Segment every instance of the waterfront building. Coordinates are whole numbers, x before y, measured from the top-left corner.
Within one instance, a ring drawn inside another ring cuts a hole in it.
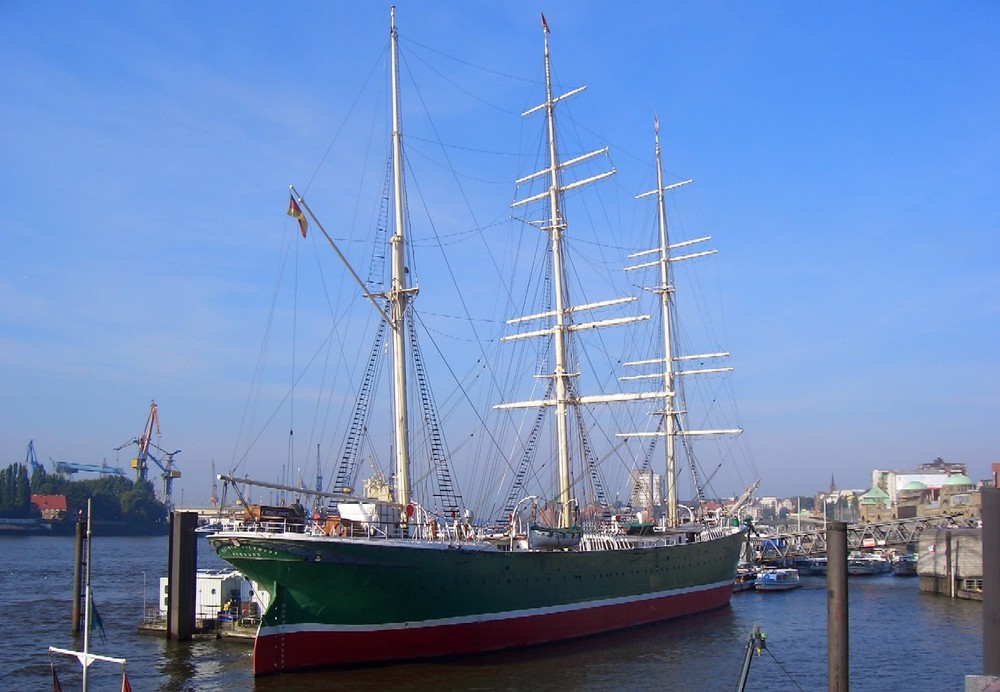
[[[928,488],[938,492],[944,483],[950,476],[959,474],[964,475],[968,472],[965,464],[945,462],[941,457],[936,457],[933,461],[918,465],[915,470],[905,471],[876,469],[872,471],[872,487],[878,487],[887,493],[893,503],[898,502],[899,494],[904,487],[913,482],[921,483]]]
[[[40,513],[42,520],[47,521],[64,521],[67,517],[69,513],[69,507],[66,495],[44,495],[34,494],[30,496],[32,507]]]
[[[862,495],[859,499],[859,510],[861,521],[866,522],[877,522],[897,518],[894,514],[893,504],[888,494],[880,487],[874,486]]]
[[[932,515],[953,514],[957,524],[977,522],[981,515],[981,501],[978,485],[965,474],[966,465],[946,463],[939,457],[932,462],[919,466],[917,470],[908,472],[873,470],[873,487],[862,496],[861,505],[862,521],[877,521],[883,519],[904,519]]]
[[[829,493],[821,492],[814,495],[814,509],[817,519],[824,521],[834,520],[855,523],[859,518],[859,507],[860,497],[866,492],[862,490],[839,490],[834,488]]]
[[[663,506],[664,488],[663,475],[649,471],[642,472],[634,469],[631,473],[631,490],[630,504],[633,509],[652,510]]]

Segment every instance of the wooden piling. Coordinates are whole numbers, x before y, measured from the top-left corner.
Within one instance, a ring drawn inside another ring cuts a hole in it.
[[[983,675],[1000,676],[1000,488],[992,487],[985,487],[981,489],[982,497],[982,524],[983,600]]]
[[[71,630],[74,635],[81,631],[82,578],[82,573],[84,557],[84,551],[85,518],[81,510],[77,517],[75,532],[72,597],[71,616]]]
[[[839,521],[830,521],[827,526],[827,531],[828,645],[828,691],[833,692],[849,692],[849,642],[847,544],[847,523]]]
[[[171,511],[169,519],[168,571],[167,638],[179,641],[191,641],[195,628],[195,620],[197,568],[197,536],[194,530],[197,526],[198,516],[196,512],[179,512]]]

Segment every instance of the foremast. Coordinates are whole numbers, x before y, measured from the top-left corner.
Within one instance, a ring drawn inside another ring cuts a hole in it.
[[[548,167],[516,181],[517,186],[539,179],[547,179],[548,187],[542,192],[514,202],[512,208],[543,200],[547,202],[546,220],[533,225],[549,235],[553,278],[553,311],[507,320],[511,324],[546,319],[554,320],[549,327],[502,337],[502,341],[536,337],[552,337],[554,342],[553,367],[553,398],[501,404],[496,409],[551,407],[555,408],[556,448],[559,485],[556,501],[560,509],[560,527],[567,528],[575,524],[575,518],[569,435],[569,417],[571,409],[583,404],[605,403],[662,397],[664,393],[617,394],[580,396],[570,382],[579,375],[569,370],[569,337],[572,332],[624,324],[649,318],[649,315],[608,319],[583,323],[573,322],[573,313],[635,301],[634,296],[577,306],[571,304],[566,277],[563,246],[568,227],[561,208],[562,193],[614,175],[614,168],[584,179],[563,184],[562,175],[567,168],[607,153],[605,148],[562,162],[559,158],[556,133],[555,105],[561,101],[582,91],[587,87],[580,87],[559,96],[553,96],[549,43],[549,29],[542,15],[544,48],[545,102],[525,112],[522,117],[541,111],[545,111],[548,152]]]
[[[392,112],[392,153],[394,230],[390,242],[391,275],[389,289],[384,292],[373,293],[359,276],[338,246],[294,187],[290,186],[293,199],[289,215],[302,215],[298,205],[308,213],[365,297],[391,331],[391,352],[393,367],[393,396],[392,407],[395,501],[405,507],[411,503],[409,421],[407,390],[408,354],[406,336],[408,332],[409,308],[418,291],[417,287],[408,285],[408,273],[406,265],[406,227],[404,213],[403,165],[398,56],[398,36],[395,23],[395,6],[390,9],[390,25]],[[407,522],[408,512],[401,516],[402,523]]]
[[[410,501],[409,440],[408,426],[406,324],[408,307],[418,289],[408,287],[405,260],[405,228],[403,210],[403,172],[398,70],[398,57],[397,34],[395,23],[395,6],[391,10],[391,32],[392,146],[394,193],[394,233],[390,241],[391,255],[391,285],[386,297],[389,303],[389,324],[391,331],[394,391],[393,404],[395,464],[395,500],[406,507]]]

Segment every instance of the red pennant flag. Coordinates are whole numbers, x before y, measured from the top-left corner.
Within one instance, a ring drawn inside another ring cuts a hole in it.
[[[544,14],[540,13],[541,15],[541,21],[544,33],[546,34],[550,33],[549,26],[548,28],[547,22],[544,16]]]
[[[123,674],[121,692],[132,692],[130,684],[127,678],[127,675],[123,668]]]
[[[287,213],[290,216],[297,219],[300,229],[302,237],[305,238],[307,234],[308,223],[303,213],[294,198],[290,194],[290,201]]]

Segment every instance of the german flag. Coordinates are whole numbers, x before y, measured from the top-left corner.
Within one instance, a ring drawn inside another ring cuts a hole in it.
[[[287,214],[297,220],[299,225],[302,237],[306,239],[308,223],[302,211],[293,196],[290,195],[290,200]]]

